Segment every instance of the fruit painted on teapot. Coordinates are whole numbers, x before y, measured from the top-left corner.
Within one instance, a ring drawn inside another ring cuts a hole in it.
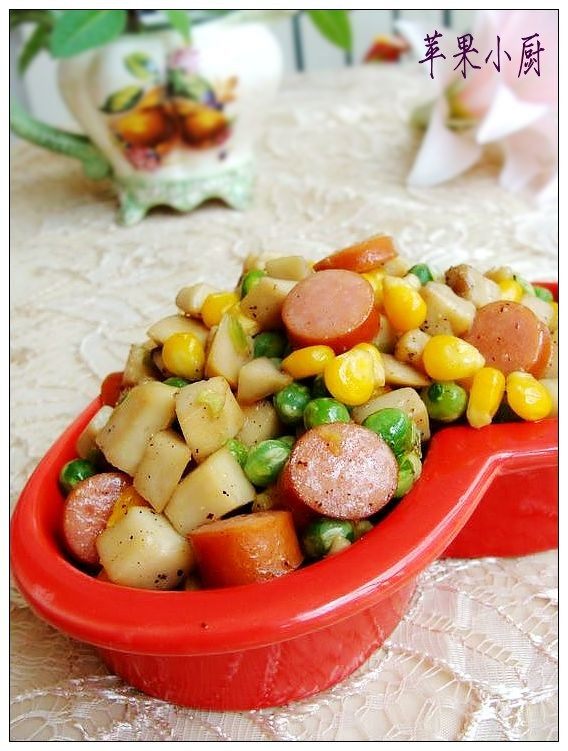
[[[59,67],[59,86],[66,104],[88,138],[58,131],[30,119],[19,110],[16,114],[20,119],[12,129],[38,144],[82,159],[87,174],[93,178],[111,176],[119,198],[121,222],[134,225],[152,206],[165,205],[181,211],[189,211],[209,199],[216,198],[235,208],[245,208],[250,202],[253,186],[253,151],[270,102],[278,87],[282,71],[281,53],[276,40],[264,25],[255,23],[227,26],[211,23],[195,28],[190,46],[183,46],[179,35],[174,31],[128,34],[103,47],[63,61]]]

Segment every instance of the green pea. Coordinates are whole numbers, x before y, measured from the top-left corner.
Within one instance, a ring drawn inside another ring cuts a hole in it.
[[[263,270],[257,269],[252,269],[244,274],[241,284],[241,299],[245,297],[259,282],[261,278],[267,274]]]
[[[281,436],[276,439],[277,440],[283,443],[291,450],[296,440],[295,436],[289,435],[283,435],[285,436]]]
[[[411,450],[416,439],[415,431],[413,428],[413,422],[407,412],[397,408],[384,408],[368,416],[363,422],[363,426],[368,428],[382,437],[389,446],[397,458]]]
[[[552,302],[554,298],[552,292],[548,289],[544,287],[536,285],[533,285],[534,292],[537,297],[544,301],[548,302]]]
[[[320,374],[313,379],[311,386],[311,394],[314,399],[324,397],[330,397],[331,395],[327,388],[325,384],[324,378],[322,374]]]
[[[425,404],[430,418],[443,422],[452,422],[460,418],[463,414],[467,406],[468,396],[464,388],[453,382],[435,382],[428,387],[422,390],[421,397]]]
[[[350,415],[346,407],[340,402],[332,398],[326,397],[321,397],[310,401],[305,408],[303,416],[304,424],[307,429],[320,425],[330,423],[341,422],[346,423],[350,422]]]
[[[296,425],[302,421],[304,410],[311,399],[310,391],[308,387],[297,382],[293,382],[280,391],[274,396],[273,401],[276,411],[281,421],[286,425]]]
[[[414,265],[410,268],[408,273],[411,273],[418,277],[422,285],[426,285],[429,281],[433,281],[434,279],[430,269],[427,264],[422,263]]]
[[[302,537],[302,546],[306,555],[310,558],[320,558],[326,555],[330,550],[335,539],[340,538],[353,542],[355,538],[353,523],[349,521],[324,517],[320,517],[310,522],[304,531]]]
[[[182,388],[190,383],[190,382],[183,378],[178,376],[174,376],[165,380],[163,384],[178,388]]]
[[[518,282],[522,288],[525,293],[531,295],[535,295],[535,291],[533,285],[521,276],[516,274],[513,275],[514,280]]]
[[[259,443],[249,451],[248,457],[244,467],[245,474],[252,484],[259,487],[265,487],[274,483],[289,457],[290,449],[283,442],[273,439],[269,439]]]
[[[245,466],[248,456],[249,450],[242,442],[234,438],[229,439],[225,445],[240,465],[241,467]]]
[[[259,357],[278,358],[282,358],[287,342],[286,337],[280,332],[267,331],[259,334],[253,339],[253,354],[255,358]]]
[[[68,493],[80,482],[98,473],[97,469],[92,462],[85,459],[75,459],[66,463],[60,471],[59,482],[64,492]]]
[[[394,498],[400,498],[409,492],[420,475],[422,470],[421,459],[413,452],[409,452],[401,457],[399,461],[398,480],[397,487],[394,494]]]

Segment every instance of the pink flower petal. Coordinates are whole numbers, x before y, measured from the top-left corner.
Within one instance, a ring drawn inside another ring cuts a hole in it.
[[[503,140],[504,165],[500,175],[500,184],[508,190],[519,192],[525,190],[543,190],[555,177],[557,170],[557,164],[554,145],[545,137],[539,136],[538,130],[526,129],[522,132],[516,133]]]
[[[464,172],[479,160],[482,152],[482,147],[465,134],[458,135],[447,128],[445,122],[447,115],[447,103],[441,99],[435,106],[429,125],[408,178],[408,184],[413,187],[430,187],[451,179]]]
[[[488,111],[479,126],[476,137],[477,143],[484,144],[501,139],[511,134],[522,130],[530,126],[547,114],[550,108],[546,105],[521,101],[506,85],[499,85]]]

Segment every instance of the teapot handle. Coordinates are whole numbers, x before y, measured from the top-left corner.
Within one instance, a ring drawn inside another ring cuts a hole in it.
[[[22,138],[37,145],[59,153],[79,159],[82,163],[86,177],[97,180],[110,176],[112,172],[112,167],[100,150],[94,145],[88,137],[65,131],[41,122],[28,115],[18,102],[12,101],[10,105],[10,127],[13,132]]]

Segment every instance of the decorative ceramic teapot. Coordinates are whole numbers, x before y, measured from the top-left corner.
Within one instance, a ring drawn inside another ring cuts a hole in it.
[[[59,64],[59,86],[65,102],[86,135],[70,134],[34,120],[15,104],[11,116],[11,127],[18,135],[41,146],[82,160],[86,174],[93,179],[112,178],[120,204],[119,219],[128,226],[141,220],[152,206],[164,205],[186,212],[209,199],[218,198],[235,208],[246,208],[251,198],[254,172],[252,152],[269,104],[278,87],[282,73],[282,57],[278,43],[266,26],[258,22],[229,25],[206,23],[194,29],[190,46],[184,46],[179,33],[169,30],[125,35],[103,47],[82,53]]]

